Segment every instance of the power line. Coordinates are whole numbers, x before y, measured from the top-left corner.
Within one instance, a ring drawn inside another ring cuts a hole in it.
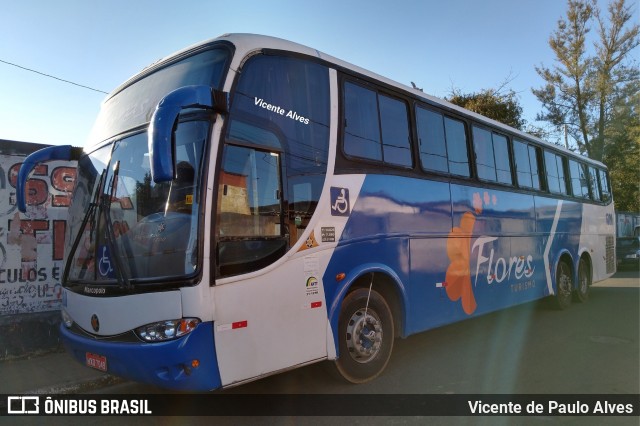
[[[109,94],[107,92],[87,86],[57,77],[41,72],[25,67],[0,59],[0,62],[31,72],[47,77],[60,81],[80,87],[90,90],[106,94]]]

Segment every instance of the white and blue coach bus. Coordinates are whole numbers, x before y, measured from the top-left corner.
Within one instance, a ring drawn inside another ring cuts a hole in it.
[[[172,389],[207,390],[231,386],[322,360],[333,360],[341,376],[354,383],[369,381],[382,373],[391,355],[394,339],[548,296],[554,297],[561,308],[587,300],[590,285],[615,273],[614,210],[606,166],[299,44],[256,35],[225,35],[177,53],[145,69],[111,93],[104,102],[88,145],[81,151],[60,145],[36,152],[26,159],[19,173],[17,204],[29,213],[28,174],[39,161],[77,158],[78,170],[67,232],[61,333],[68,351],[83,364],[123,377]]]

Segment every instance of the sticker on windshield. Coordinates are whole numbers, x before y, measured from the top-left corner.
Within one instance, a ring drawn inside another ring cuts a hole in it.
[[[98,269],[100,276],[107,278],[112,278],[114,277],[112,264],[108,247],[106,246],[99,246],[99,250]]]
[[[285,109],[277,105],[270,104],[262,98],[254,97],[254,105],[255,105],[267,110],[286,117],[299,122],[308,126],[310,119],[300,115],[297,111]]]

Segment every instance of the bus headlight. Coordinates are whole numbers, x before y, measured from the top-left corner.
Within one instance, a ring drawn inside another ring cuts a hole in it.
[[[135,333],[143,340],[147,342],[155,342],[171,340],[185,335],[194,330],[200,322],[200,320],[196,318],[182,318],[184,319],[162,321],[145,325],[135,329]]]
[[[73,324],[73,320],[71,317],[64,308],[60,310],[62,311],[61,312],[62,320],[66,328],[71,328]]]

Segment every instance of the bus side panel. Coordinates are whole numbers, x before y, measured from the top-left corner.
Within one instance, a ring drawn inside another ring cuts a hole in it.
[[[380,175],[367,175],[363,184],[357,201],[354,205],[347,224],[341,237],[341,242],[378,235],[424,235],[445,236],[451,229],[451,208],[449,183],[394,176]]]
[[[222,385],[227,386],[256,378],[327,357],[327,310],[320,272],[328,261],[331,249],[306,256],[300,256],[283,263],[279,267],[267,269],[256,273],[250,278],[238,277],[236,281],[219,284],[211,290],[215,302],[214,335],[217,357]]]
[[[535,234],[536,224],[534,196],[527,194],[458,185],[452,185],[453,227],[447,239],[446,288],[447,298],[455,305],[453,321],[490,312],[543,297],[542,283],[539,279],[543,270],[540,253],[541,239]]]
[[[370,272],[386,274],[395,282],[395,290],[401,300],[401,305],[405,306],[406,298],[406,285],[409,275],[409,264],[408,240],[404,238],[377,238],[368,240],[350,243],[339,246],[335,251],[331,261],[327,268],[324,276],[325,294],[329,311],[329,319],[336,339],[340,311],[340,305],[348,289],[358,277],[369,274]],[[347,274],[345,279],[340,281],[335,280],[336,275],[341,273]],[[405,322],[407,318],[406,314],[403,318],[396,318],[396,321]],[[336,349],[339,345],[336,340]],[[367,286],[371,281],[366,281]]]
[[[543,197],[536,197],[537,232],[542,236],[543,252],[543,258],[545,270],[545,295],[556,294],[555,287],[555,281],[556,269],[561,256],[566,255],[570,256],[574,264],[578,256],[581,227],[583,216],[581,203]]]
[[[393,271],[388,274],[397,277],[399,287],[403,289],[407,301],[417,299],[416,309],[422,310],[413,315],[411,307],[403,303],[405,309],[403,321],[405,328],[402,334],[405,335],[421,327],[421,316],[425,310],[423,303],[431,304],[433,299],[424,293],[425,283],[412,283],[409,287],[410,262],[414,251],[413,242],[409,243],[408,236],[414,236],[421,240],[428,237],[440,241],[440,247],[433,247],[434,253],[443,254],[445,250],[444,238],[451,229],[451,207],[449,183],[406,178],[397,176],[367,175],[339,242],[339,246],[328,267],[324,279],[328,304],[333,304],[338,308],[344,293],[344,283],[335,283],[335,274],[342,272],[348,273],[366,270]],[[434,312],[433,306],[429,306],[428,312]]]
[[[535,208],[533,196],[524,194],[451,184],[452,228],[441,238],[413,238],[411,242],[411,277],[410,298],[412,317],[410,333],[424,330],[543,297],[543,269],[541,257],[541,239],[535,233]]]
[[[592,264],[592,282],[597,282],[610,277],[615,271],[615,249],[613,244],[615,237],[615,223],[614,219],[615,215],[613,204],[606,206],[587,204],[583,204],[583,219],[579,245],[581,254],[586,252],[591,260]]]

